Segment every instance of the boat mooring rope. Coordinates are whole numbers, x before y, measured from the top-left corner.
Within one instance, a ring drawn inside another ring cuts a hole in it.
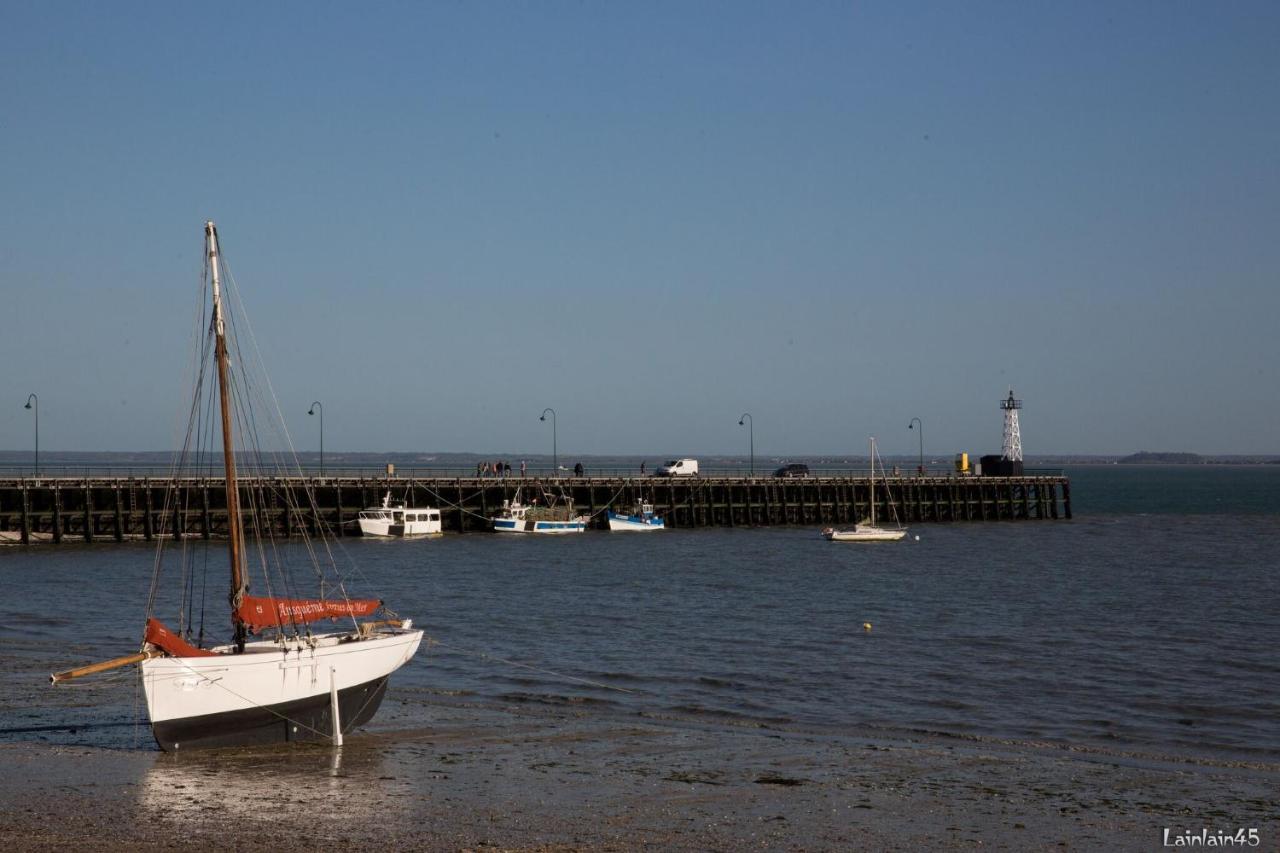
[[[467,509],[461,504],[451,502],[429,487],[415,483],[415,488],[421,488],[429,495],[445,506],[471,516],[489,521],[491,517]],[[629,486],[623,486],[609,499],[601,509],[587,516],[590,520],[608,511],[617,500]],[[469,496],[473,498],[482,493],[478,491]],[[464,497],[464,501],[469,499]]]

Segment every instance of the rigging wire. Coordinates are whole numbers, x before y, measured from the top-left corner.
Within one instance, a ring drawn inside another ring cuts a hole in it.
[[[328,537],[324,536],[325,526],[319,522],[319,509],[313,489],[308,481],[302,478],[302,470],[295,451],[276,395],[268,374],[263,369],[262,374],[267,394],[258,393],[265,405],[274,412],[275,417],[270,419],[272,426],[278,428],[292,465],[288,466],[277,456],[279,470],[288,474],[296,471],[301,482],[311,513],[311,517],[316,523],[328,565],[332,570],[339,593],[345,602],[350,603],[343,574],[333,553]],[[233,275],[224,259],[223,266],[229,284],[228,291],[237,308],[234,314],[242,318],[258,364],[262,363],[261,351]],[[315,546],[304,525],[300,525],[300,533],[306,549],[323,587],[326,577],[316,553]],[[302,516],[301,506],[295,501],[292,488],[283,491],[283,497],[289,509]],[[359,629],[356,620],[352,617],[353,628]],[[236,346],[239,354],[239,336],[237,335]],[[247,360],[240,358],[241,365],[245,364]]]

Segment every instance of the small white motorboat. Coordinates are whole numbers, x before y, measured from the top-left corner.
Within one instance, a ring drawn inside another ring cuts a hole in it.
[[[857,523],[850,529],[825,528],[821,534],[827,541],[852,542],[884,542],[901,540],[906,536],[907,530],[899,525],[894,529],[877,526],[875,514],[876,507],[875,492],[875,467],[876,453],[875,438],[871,437],[870,442],[871,477],[870,482],[870,521]],[[896,511],[890,498],[890,507],[894,514],[896,524]]]
[[[376,537],[410,537],[442,534],[441,511],[432,507],[418,508],[406,508],[403,502],[393,502],[389,490],[381,506],[368,508],[359,512],[358,521],[362,535]]]
[[[520,501],[520,489],[513,500],[504,500],[501,512],[491,519],[495,532],[538,534],[558,534],[581,533],[585,531],[590,520],[588,516],[574,515],[572,506],[566,501],[557,501],[547,494],[547,504],[539,505],[535,502],[529,506]]]
[[[649,503],[641,503],[635,507],[631,514],[623,514],[608,510],[608,521],[610,530],[614,532],[621,532],[628,531],[643,532],[666,529],[664,519],[655,515],[653,505]]]

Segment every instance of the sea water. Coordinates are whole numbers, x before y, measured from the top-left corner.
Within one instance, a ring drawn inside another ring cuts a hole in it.
[[[681,718],[713,724],[765,726],[817,731],[928,732],[1021,742],[1057,743],[1127,754],[1274,762],[1280,750],[1280,466],[1097,467],[1071,469],[1075,521],[917,524],[902,542],[875,545],[826,542],[816,527],[680,530],[628,535],[599,532],[548,538],[471,534],[410,541],[341,540],[336,551],[353,595],[378,596],[434,639],[392,679],[388,702],[398,711],[375,719],[372,726],[430,725],[431,708],[443,702],[489,706],[571,705],[581,713]],[[54,689],[46,683],[49,672],[137,649],[154,560],[151,545],[67,545],[0,548],[0,739],[152,748],[135,669]],[[209,635],[226,634],[226,545],[190,549],[191,583],[209,586],[203,618]],[[305,574],[303,548],[294,542],[283,549]],[[179,617],[162,605],[156,614],[173,625]]]

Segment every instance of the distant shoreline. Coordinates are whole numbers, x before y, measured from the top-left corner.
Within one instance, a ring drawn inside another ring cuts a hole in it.
[[[1280,454],[1207,454],[1142,452],[1124,455],[1082,454],[1030,454],[1024,460],[1026,467],[1077,465],[1203,466],[1208,465],[1280,465]],[[349,464],[378,465],[388,462],[398,465],[470,465],[494,459],[527,461],[530,465],[551,463],[552,454],[514,452],[326,451],[324,460],[335,465]],[[62,451],[41,449],[41,463],[50,465],[115,464],[139,464],[160,465],[170,463],[174,451]],[[710,464],[749,464],[746,454],[702,453],[628,454],[579,454],[563,452],[558,455],[562,464],[568,460],[579,461],[591,466],[610,463],[616,466],[645,462],[653,465],[665,459],[691,456]],[[805,453],[780,455],[759,453],[754,459],[758,465],[782,464],[788,462],[841,464],[866,460],[866,456],[858,454]],[[32,461],[32,450],[0,450],[0,466],[27,465]],[[886,463],[915,466],[918,460],[917,454],[882,454]],[[925,464],[933,468],[952,465],[954,455],[926,454]],[[295,451],[297,460],[310,463],[319,460],[318,451]],[[970,460],[977,459],[977,454],[969,452]],[[220,459],[219,453],[207,458]]]

